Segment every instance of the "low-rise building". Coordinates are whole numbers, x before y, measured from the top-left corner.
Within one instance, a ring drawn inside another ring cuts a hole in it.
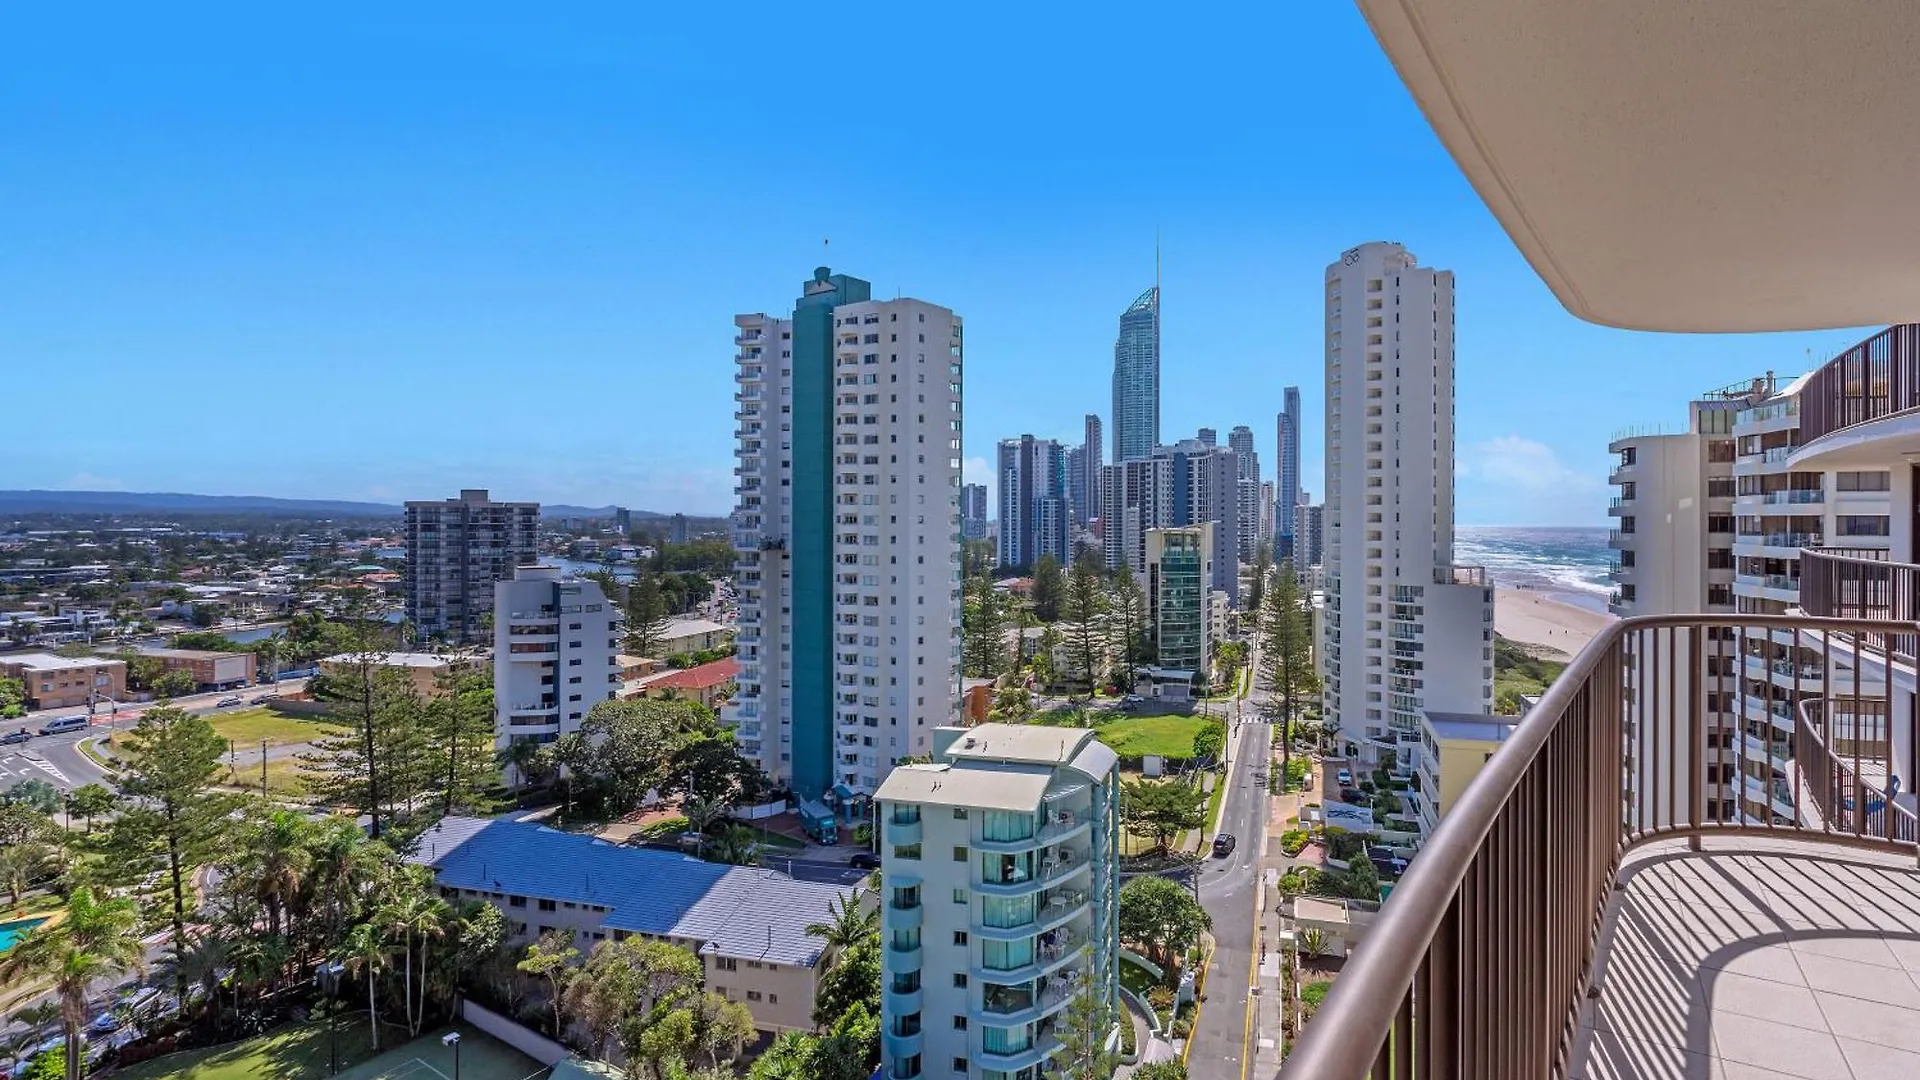
[[[551,930],[570,931],[583,955],[602,941],[639,936],[688,948],[702,959],[706,987],[748,1007],[761,1031],[810,1031],[819,978],[824,972],[822,942],[805,932],[808,924],[832,922],[831,906],[854,889],[799,881],[773,870],[708,863],[672,852],[622,846],[532,823],[457,817],[444,818],[420,837],[407,861],[433,869],[438,887],[448,899],[486,901],[506,915],[510,940],[523,943]]]
[[[1403,740],[1401,754],[1414,757],[1412,770],[1418,778],[1418,789],[1404,793],[1418,821],[1421,838],[1429,837],[1442,818],[1516,727],[1515,718],[1476,714],[1424,712],[1418,743]]]
[[[406,679],[414,692],[423,698],[433,696],[440,692],[440,677],[461,660],[461,656],[411,652],[379,652],[375,653],[342,653],[321,659],[318,663],[321,672],[331,677],[343,677],[357,673],[363,664],[382,670],[396,670]]]
[[[740,663],[734,656],[688,668],[657,671],[633,681],[624,683],[619,696],[623,698],[676,696],[683,699],[696,701],[704,707],[715,708],[730,695],[738,679]]]
[[[663,628],[660,643],[655,650],[663,657],[694,653],[721,646],[732,638],[734,631],[730,626],[709,620],[696,618],[683,618],[668,621]]]
[[[0,677],[18,679],[24,684],[27,707],[35,710],[77,706],[104,699],[120,700],[125,694],[126,663],[120,660],[91,657],[69,658],[46,653],[26,653],[0,656]]]
[[[166,671],[186,671],[193,676],[198,691],[233,689],[251,684],[255,679],[255,656],[250,652],[232,652],[204,650],[161,648],[143,648],[136,651],[139,655],[159,660]]]

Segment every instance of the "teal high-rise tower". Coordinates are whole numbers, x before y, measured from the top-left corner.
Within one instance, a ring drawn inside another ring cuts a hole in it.
[[[804,799],[822,799],[849,811],[874,790],[897,761],[926,753],[928,733],[957,714],[958,666],[962,334],[960,320],[947,309],[908,298],[875,302],[869,282],[818,268],[785,320],[761,314],[736,316],[739,484],[734,526],[739,592],[739,691],[722,712],[745,752]]]

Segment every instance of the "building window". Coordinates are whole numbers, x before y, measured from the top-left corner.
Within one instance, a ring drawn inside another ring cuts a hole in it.
[[[956,988],[965,989],[968,985],[968,976],[964,973],[958,973],[953,975],[953,986]]]
[[[968,944],[968,933],[965,931],[953,931],[953,945],[963,947]]]
[[[538,906],[539,910],[549,912],[557,910],[557,905],[555,901],[551,899],[541,898],[538,902]]]
[[[960,904],[964,904],[968,903],[968,891],[964,888],[954,888],[952,895],[953,901]]]
[[[968,820],[969,816],[969,811],[965,808],[957,807],[953,809],[953,817],[957,820]]]
[[[895,858],[917,860],[921,857],[921,844],[910,844],[908,845],[894,845],[893,854]]]
[[[515,908],[524,908],[528,900],[523,896],[508,896],[508,902],[509,906]]]
[[[746,1000],[750,1002],[758,1002],[762,1000],[762,995],[759,991],[753,990],[746,990]]]
[[[729,957],[716,957],[715,962],[716,969],[732,972],[738,970],[738,963],[737,959]]]
[[[959,1031],[963,1031],[967,1030],[967,1017],[963,1015],[955,1015],[953,1018],[953,1029]]]
[[[968,861],[968,849],[964,846],[955,846],[953,849],[953,861],[963,863]]]

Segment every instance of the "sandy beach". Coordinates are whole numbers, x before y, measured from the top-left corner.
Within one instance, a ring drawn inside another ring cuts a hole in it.
[[[1552,649],[1569,659],[1617,618],[1561,601],[1530,589],[1497,587],[1495,601],[1495,629],[1499,635],[1513,641]]]

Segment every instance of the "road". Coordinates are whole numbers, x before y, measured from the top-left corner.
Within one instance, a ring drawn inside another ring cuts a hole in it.
[[[108,773],[78,749],[80,741],[114,731],[132,729],[141,713],[153,704],[123,705],[116,716],[100,711],[89,728],[54,735],[36,736],[26,744],[0,748],[0,790],[27,779],[46,779],[64,792],[89,783],[106,783]],[[214,692],[177,699],[173,704],[195,714],[212,715],[222,711],[215,703],[224,698],[237,695],[248,701],[262,693],[294,694],[304,689],[305,679],[286,680],[269,688],[251,687],[235,691]],[[65,708],[32,713],[14,724],[33,732],[55,717],[73,715],[80,710]],[[250,761],[257,766],[260,755],[254,749]],[[250,759],[243,752],[240,759],[242,766]]]
[[[781,856],[763,853],[761,864],[767,868],[785,872],[797,880],[811,882],[852,886],[858,884],[873,872],[851,867],[844,862]]]
[[[1243,1054],[1248,1054],[1248,1011],[1257,922],[1254,911],[1262,843],[1268,810],[1267,787],[1255,777],[1266,773],[1272,731],[1266,723],[1249,720],[1240,729],[1227,777],[1221,831],[1236,836],[1238,843],[1229,857],[1219,860],[1208,855],[1201,871],[1199,891],[1202,904],[1211,915],[1215,948],[1205,975],[1205,998],[1186,1059],[1190,1074],[1200,1080],[1243,1080]]]

